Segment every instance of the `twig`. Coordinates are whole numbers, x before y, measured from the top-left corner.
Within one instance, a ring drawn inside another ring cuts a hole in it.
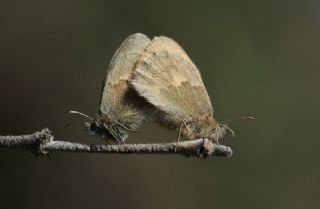
[[[71,152],[94,153],[105,153],[134,154],[181,154],[187,156],[194,156],[207,159],[213,156],[220,156],[229,157],[233,154],[231,148],[223,145],[214,144],[207,139],[200,139],[189,141],[181,141],[178,143],[149,144],[128,144],[106,145],[98,144],[92,145],[62,141],[54,141],[54,137],[49,129],[43,129],[43,130],[29,135],[9,136],[0,136],[0,148],[26,149],[37,155],[45,155],[54,152]]]

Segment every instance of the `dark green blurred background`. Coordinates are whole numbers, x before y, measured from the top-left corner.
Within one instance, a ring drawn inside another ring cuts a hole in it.
[[[0,0],[0,95],[1,135],[31,133],[46,127],[53,129],[56,139],[94,143],[100,143],[100,139],[87,136],[80,123],[65,129],[63,126],[75,117],[68,114],[68,110],[78,110],[94,116],[98,108],[101,84],[108,64],[114,52],[124,38],[135,32],[142,32],[149,36],[164,35],[174,38],[182,45],[199,68],[214,105],[217,119],[223,120],[238,116],[256,116],[256,121],[238,121],[231,124],[237,136],[235,140],[228,138],[222,141],[234,149],[234,155],[231,159],[216,158],[210,161],[174,156],[155,156],[55,153],[51,161],[45,158],[36,158],[27,152],[14,150],[0,150],[0,208],[36,209],[93,208],[118,208],[143,209],[174,208],[178,209],[205,208],[241,209],[246,208],[272,209],[319,208],[320,167],[318,150],[320,144],[318,128],[320,112],[319,78],[320,74],[320,4],[318,0],[291,1],[287,0],[267,1],[244,0],[196,1],[89,1],[77,0],[52,1],[44,0],[24,1]],[[128,142],[161,142],[174,140],[178,133],[150,124],[142,127],[142,132],[131,136]]]

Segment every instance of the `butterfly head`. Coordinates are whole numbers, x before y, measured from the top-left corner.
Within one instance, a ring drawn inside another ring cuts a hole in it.
[[[215,142],[219,143],[219,139],[220,139],[224,138],[229,132],[234,138],[234,132],[230,127],[229,128],[227,124],[221,124],[217,122],[215,126],[213,131],[212,138],[213,138]]]
[[[80,115],[89,120],[85,122],[85,125],[90,135],[93,135],[98,136],[102,138],[108,143],[123,143],[124,141],[128,136],[127,132],[117,124],[113,122],[107,120],[100,114],[99,113],[97,119],[95,119],[87,115],[77,111],[70,111],[70,113]]]

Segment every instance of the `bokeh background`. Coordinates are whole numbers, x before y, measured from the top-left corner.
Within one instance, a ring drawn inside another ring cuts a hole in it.
[[[234,156],[228,159],[216,158],[211,161],[175,156],[153,156],[55,153],[52,160],[36,158],[26,151],[0,149],[0,207],[10,209],[116,208],[147,209],[170,208],[180,209],[203,208],[221,208],[225,209],[242,208],[268,208],[278,209],[319,208],[320,180],[319,146],[320,86],[320,3],[316,0],[291,1],[287,0],[243,0],[173,1],[169,0],[153,1],[148,0],[124,1],[96,1],[72,0],[56,1],[42,0],[24,1],[0,0],[0,135],[27,134],[48,126],[52,129],[57,139],[100,144],[100,139],[88,136],[80,123],[64,129],[64,125],[76,117],[68,114],[68,110],[78,110],[94,116],[98,108],[101,84],[108,64],[114,52],[125,37],[136,32],[142,32],[149,36],[164,35],[174,38],[184,47],[201,71],[205,84],[213,102],[217,119],[223,120],[238,116],[256,116],[256,121],[236,121],[231,125],[236,133],[236,139],[227,138],[221,142],[234,148]],[[146,124],[138,134],[132,134],[128,142],[168,142],[176,139],[177,133],[152,124]]]

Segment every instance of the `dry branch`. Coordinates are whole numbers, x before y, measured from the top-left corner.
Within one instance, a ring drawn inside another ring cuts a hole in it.
[[[178,143],[142,144],[119,144],[115,145],[93,144],[91,145],[87,144],[62,141],[55,141],[51,131],[47,128],[29,135],[9,136],[0,136],[0,148],[26,149],[37,155],[45,155],[54,152],[71,152],[94,153],[108,153],[131,154],[181,154],[187,156],[194,156],[207,159],[213,156],[218,156],[229,157],[233,154],[231,148],[226,146],[213,143],[207,139],[200,139],[189,141],[181,141]]]

